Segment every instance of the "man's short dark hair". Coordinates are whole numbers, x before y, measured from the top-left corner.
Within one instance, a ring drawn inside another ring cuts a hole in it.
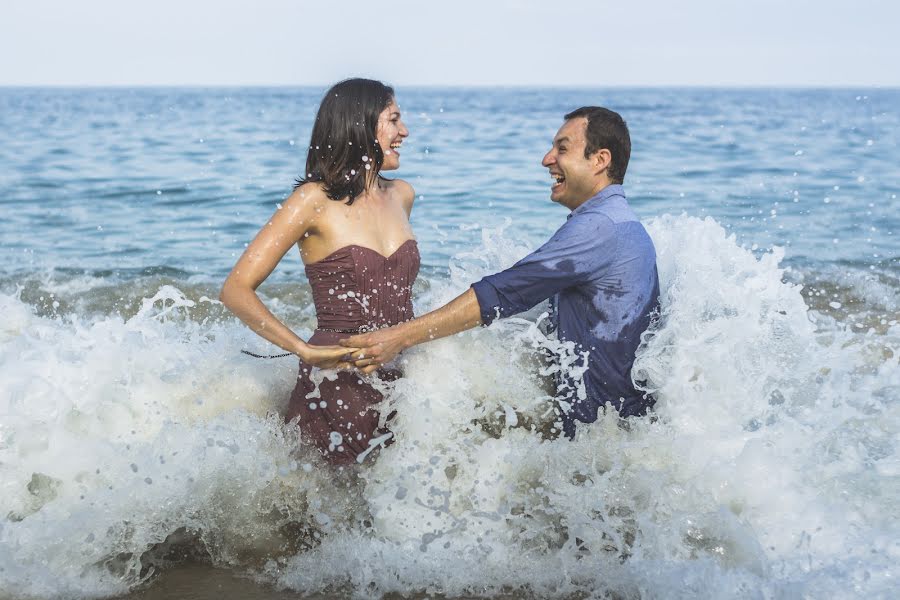
[[[587,118],[586,136],[585,159],[602,148],[608,149],[611,154],[611,161],[608,171],[608,176],[613,183],[622,184],[630,158],[631,146],[630,136],[626,123],[618,113],[602,107],[586,106],[580,108],[565,115],[565,120],[581,117]]]

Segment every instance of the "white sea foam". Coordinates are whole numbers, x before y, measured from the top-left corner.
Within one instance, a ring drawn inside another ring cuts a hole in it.
[[[0,519],[0,595],[52,597],[97,596],[122,591],[148,575],[140,556],[182,529],[195,532],[216,563],[257,572],[267,580],[305,592],[340,589],[365,598],[389,592],[491,595],[522,587],[539,597],[617,593],[624,597],[889,597],[900,547],[897,438],[900,427],[900,326],[875,334],[810,319],[799,286],[783,283],[779,250],[757,259],[714,221],[681,216],[657,218],[648,224],[658,255],[664,306],[658,326],[646,336],[634,373],[658,398],[656,417],[619,422],[612,414],[579,429],[575,442],[545,440],[552,421],[548,370],[537,349],[573,354],[537,328],[542,310],[407,351],[404,377],[387,388],[386,408],[396,409],[393,443],[359,469],[359,481],[324,468],[277,416],[294,380],[294,361],[256,361],[236,353],[253,336],[237,323],[194,322],[189,301],[175,288],[164,287],[133,317],[41,318],[15,296],[0,296]],[[433,281],[417,312],[442,304],[480,276],[515,261],[525,250],[501,231],[485,231],[478,252],[456,258],[448,281]]]

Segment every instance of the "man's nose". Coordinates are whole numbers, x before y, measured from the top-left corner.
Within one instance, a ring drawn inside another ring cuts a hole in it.
[[[548,167],[555,163],[555,155],[552,149],[547,152],[543,158],[542,162],[542,166]]]

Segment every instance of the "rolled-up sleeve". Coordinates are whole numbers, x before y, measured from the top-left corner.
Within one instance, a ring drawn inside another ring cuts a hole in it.
[[[510,316],[529,309],[564,289],[602,275],[614,258],[616,247],[615,225],[607,216],[588,213],[574,215],[542,246],[506,270],[485,277],[471,286],[477,298],[483,324],[488,325],[496,318]]]

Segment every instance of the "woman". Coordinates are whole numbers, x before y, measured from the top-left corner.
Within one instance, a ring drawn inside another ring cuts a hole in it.
[[[373,449],[390,439],[390,433],[379,429],[379,414],[371,407],[383,397],[354,370],[319,374],[316,369],[348,368],[347,356],[353,349],[336,346],[340,340],[360,332],[395,324],[412,318],[411,287],[419,269],[419,254],[408,219],[414,202],[414,190],[406,181],[385,179],[380,173],[400,167],[400,146],[409,133],[401,119],[392,88],[377,81],[352,78],[334,85],[322,99],[312,132],[305,173],[290,196],[249,245],[224,283],[220,300],[257,334],[300,357],[300,371],[286,417],[290,420],[297,417],[302,437],[313,443],[333,465],[361,462]],[[265,308],[255,292],[290,248],[298,244],[312,290],[318,321],[317,329],[306,343]]]

